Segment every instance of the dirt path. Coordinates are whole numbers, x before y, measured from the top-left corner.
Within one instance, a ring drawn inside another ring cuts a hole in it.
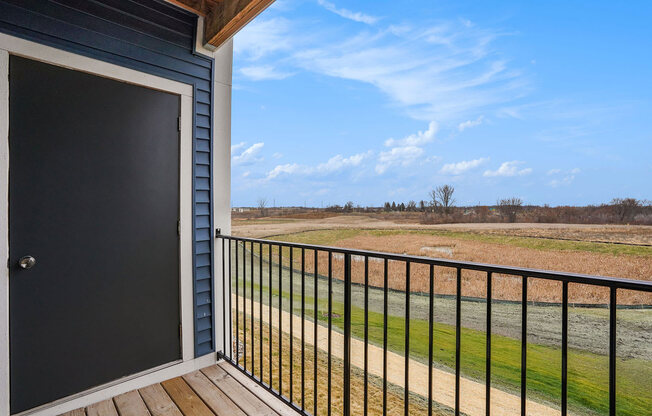
[[[485,414],[485,385],[462,377],[460,387],[461,393],[460,410],[465,414],[472,416],[481,416]],[[433,369],[433,400],[451,408],[455,407],[455,375],[438,369]],[[409,391],[427,398],[428,395],[428,365],[409,359]],[[492,412],[498,414],[520,414],[520,397],[492,388],[491,392],[492,402]],[[404,387],[404,375],[405,357],[389,351],[387,353],[388,382],[400,387]],[[383,352],[381,348],[368,344],[369,361],[368,373],[383,378]],[[293,337],[301,338],[301,318],[283,310],[280,317],[283,332],[289,335],[290,319],[293,319]],[[363,369],[364,342],[356,339],[351,339],[351,365]],[[527,415],[561,415],[559,410],[529,400],[527,400]],[[332,355],[342,360],[344,342],[342,334],[332,330],[331,334],[332,342]],[[323,351],[328,351],[328,328],[318,324],[317,329],[317,347]],[[305,344],[311,346],[315,344],[313,322],[305,321]],[[251,300],[238,296],[239,312],[251,315]],[[279,329],[279,309],[272,307],[272,327]],[[262,322],[269,324],[269,306],[262,304],[263,313]],[[253,317],[260,320],[260,303],[253,302]],[[232,302],[236,303],[236,296],[232,295]]]

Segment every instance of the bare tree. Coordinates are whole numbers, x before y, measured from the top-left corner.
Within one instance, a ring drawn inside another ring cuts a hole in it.
[[[449,185],[442,185],[444,186],[439,186],[430,192],[431,203],[433,208],[440,207],[442,208],[445,214],[449,214],[450,210],[455,204],[455,200],[453,197],[455,190],[453,186]]]
[[[640,201],[634,198],[614,198],[610,203],[615,209],[617,217],[620,222],[631,221],[636,214],[639,210],[644,204]]]
[[[266,215],[267,207],[267,199],[265,198],[258,198],[257,203],[258,208],[261,216],[265,216]]]
[[[522,199],[515,197],[510,198],[502,199],[497,203],[500,212],[504,219],[505,217],[510,222],[515,222],[518,212],[522,209],[523,203]]]

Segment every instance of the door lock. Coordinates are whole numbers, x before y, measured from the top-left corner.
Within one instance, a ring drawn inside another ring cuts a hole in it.
[[[32,256],[27,255],[20,258],[18,262],[19,267],[23,269],[31,269],[36,263],[36,259]]]

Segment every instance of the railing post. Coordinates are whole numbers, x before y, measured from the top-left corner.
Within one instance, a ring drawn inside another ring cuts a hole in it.
[[[343,395],[343,412],[344,416],[350,416],[350,379],[351,357],[350,351],[351,339],[351,256],[349,253],[345,253],[344,270],[344,282],[345,286],[344,291],[344,350]]]
[[[617,287],[610,287],[610,304],[609,311],[610,315],[609,332],[609,412],[610,416],[616,416],[616,352],[617,334],[616,330],[617,318],[616,312],[617,312]]]

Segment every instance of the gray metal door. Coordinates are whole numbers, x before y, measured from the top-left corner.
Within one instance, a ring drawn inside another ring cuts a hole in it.
[[[181,105],[178,96],[22,58],[10,56],[10,198],[9,211],[10,243],[10,337],[11,411],[17,413],[123,377],[180,359],[179,241],[177,233],[179,210],[179,135],[177,121]]]

